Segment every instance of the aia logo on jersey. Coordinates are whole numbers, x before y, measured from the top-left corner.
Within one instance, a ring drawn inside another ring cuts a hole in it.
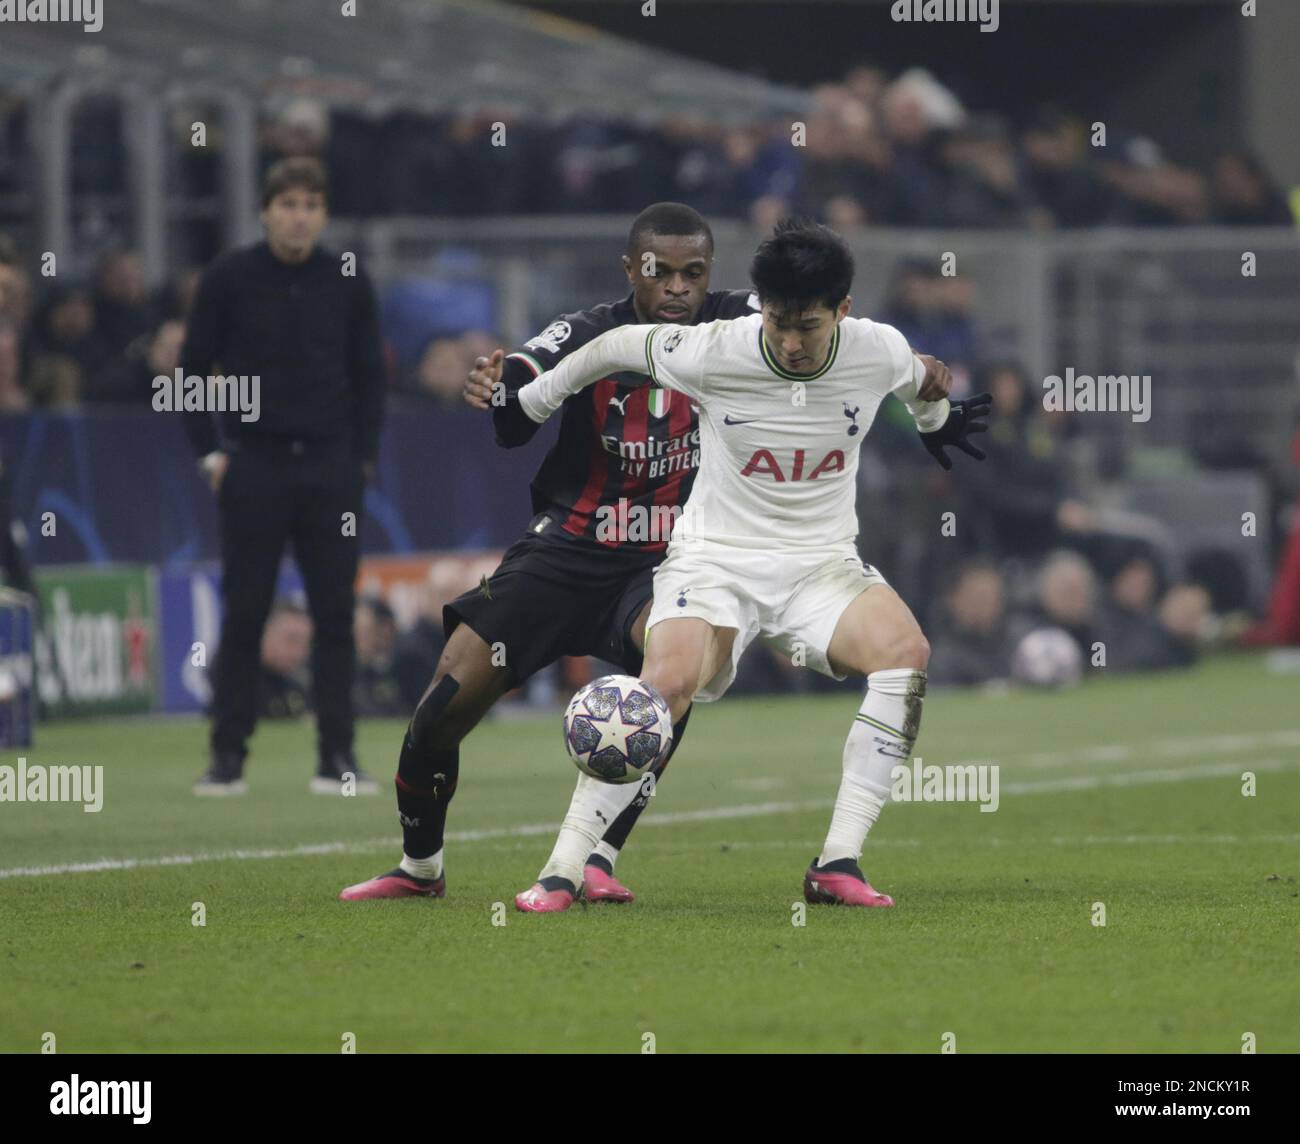
[[[795,449],[790,465],[784,468],[770,450],[760,449],[753,454],[741,472],[741,477],[768,476],[778,483],[789,481],[814,480],[822,476],[843,471],[845,467],[845,455],[840,449],[832,450],[809,471],[805,472],[806,464],[806,450]]]

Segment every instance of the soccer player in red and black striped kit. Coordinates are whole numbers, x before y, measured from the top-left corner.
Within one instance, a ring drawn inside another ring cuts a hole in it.
[[[398,868],[342,891],[342,900],[444,895],[443,842],[447,808],[457,786],[460,743],[501,696],[562,656],[595,655],[634,675],[639,672],[654,569],[664,556],[668,537],[658,523],[675,518],[689,494],[699,459],[698,415],[685,397],[652,387],[648,375],[620,372],[565,401],[559,436],[531,484],[533,520],[486,584],[461,596],[443,611],[448,644],[404,737],[396,779],[398,810],[404,833],[404,855]],[[702,215],[682,204],[658,203],[644,209],[632,225],[623,264],[633,292],[621,301],[562,316],[514,353],[481,359],[466,384],[467,401],[492,411],[498,445],[509,448],[525,444],[539,428],[517,406],[517,389],[601,333],[616,326],[651,322],[688,324],[742,316],[757,309],[750,291],[708,291],[714,239]],[[591,901],[630,901],[634,896],[613,877],[613,863],[647,800],[638,784],[628,784],[627,801],[586,863],[582,893]],[[673,751],[680,744],[689,713],[674,728]]]

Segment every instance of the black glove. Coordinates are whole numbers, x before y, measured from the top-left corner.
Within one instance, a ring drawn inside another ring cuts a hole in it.
[[[952,463],[945,453],[945,446],[953,445],[977,460],[984,461],[986,454],[968,441],[968,435],[987,431],[987,423],[983,420],[989,413],[992,402],[991,393],[983,393],[968,399],[950,402],[950,414],[940,428],[931,432],[920,432],[919,435],[925,447],[946,470],[951,470]]]

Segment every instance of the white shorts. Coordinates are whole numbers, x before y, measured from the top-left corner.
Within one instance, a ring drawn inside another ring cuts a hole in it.
[[[798,553],[745,549],[694,538],[685,544],[670,543],[667,557],[655,571],[652,608],[647,623],[647,637],[656,624],[677,617],[699,617],[715,627],[736,629],[730,660],[697,692],[696,699],[707,702],[720,698],[733,683],[742,653],[757,636],[798,663],[837,680],[845,677],[833,672],[826,652],[841,615],[861,592],[875,584],[888,583],[875,568],[860,561],[853,544]]]

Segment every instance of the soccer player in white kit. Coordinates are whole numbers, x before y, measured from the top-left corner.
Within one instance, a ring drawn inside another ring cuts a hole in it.
[[[894,327],[849,316],[853,260],[843,240],[826,226],[786,219],[758,249],[750,270],[762,313],[692,326],[626,326],[603,334],[518,391],[521,408],[533,421],[544,421],[570,395],[605,375],[634,368],[699,403],[701,460],[696,483],[656,574],[642,678],[662,694],[677,721],[693,702],[720,699],[734,679],[739,658],[756,637],[829,677],[865,674],[868,687],[844,747],[841,782],[828,835],[804,877],[807,901],[889,907],[894,899],[871,888],[858,864],[866,835],[889,797],[892,768],[907,764],[918,732],[930,649],[911,611],[879,573],[857,556],[855,500],[859,447],[884,398],[892,392],[906,404],[928,449],[949,469],[945,445],[984,459],[966,436],[983,430],[990,396],[951,402],[945,397],[951,378],[925,383],[925,368]],[[636,793],[636,784],[617,786],[582,776],[549,862],[534,886],[516,897],[520,910],[547,912],[568,908],[582,880],[583,865],[605,828]]]

